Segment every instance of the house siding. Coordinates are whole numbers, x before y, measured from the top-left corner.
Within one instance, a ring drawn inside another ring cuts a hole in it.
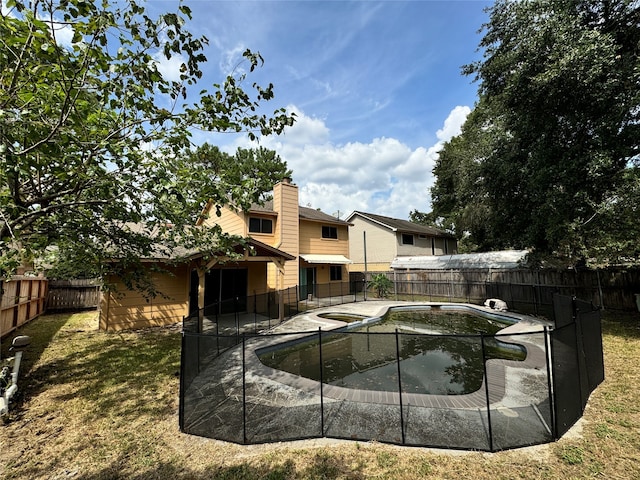
[[[273,197],[274,210],[279,213],[276,227],[273,246],[296,257],[295,260],[285,262],[284,275],[279,285],[278,283],[277,267],[272,264],[268,265],[267,282],[270,288],[277,289],[289,288],[298,285],[299,251],[299,218],[298,187],[290,182],[282,182],[274,186]]]
[[[145,298],[141,292],[128,290],[124,284],[117,278],[109,278],[108,281],[117,289],[103,295],[100,307],[100,317],[99,322],[101,330],[112,331],[170,325],[180,322],[188,313],[189,283],[189,268],[186,264],[180,267],[167,267],[172,275],[165,275],[157,273],[150,274],[156,287],[163,294],[152,298]],[[125,296],[120,294],[126,292]]]
[[[300,220],[300,254],[310,254],[341,255],[349,258],[349,230],[348,225],[338,225],[313,221],[306,221]],[[311,264],[301,259],[300,262],[300,268],[316,268],[316,282],[320,284],[326,284],[334,282],[344,282],[348,280],[348,275],[349,267],[346,265],[341,265],[342,275],[342,280],[336,280],[332,281],[330,275],[331,269],[330,264],[321,264],[315,263]],[[337,231],[337,239],[332,239],[322,238],[322,226],[329,226],[336,227]]]
[[[247,280],[248,286],[248,290],[247,294],[250,295],[264,293],[265,289],[265,279],[267,272],[267,266],[265,263],[258,262],[249,264],[248,269],[248,276]]]
[[[436,255],[449,255],[457,253],[457,248],[456,241],[452,239],[440,238],[435,238],[435,249]]]
[[[221,216],[216,216],[215,207],[211,207],[208,217],[204,220],[203,224],[208,227],[212,227],[218,225],[221,227],[222,231],[232,235],[238,235],[243,237],[247,236],[248,227],[243,215],[228,207],[227,205],[221,208]],[[269,243],[265,241],[264,243]]]
[[[366,232],[367,256],[367,269],[373,271],[369,266],[377,265],[377,270],[388,270],[390,264],[397,254],[398,243],[396,239],[396,234],[358,216],[352,219],[353,226],[349,230],[349,249],[352,262],[351,271],[364,271],[364,232]]]
[[[338,239],[328,239],[322,238],[322,227],[330,224],[326,223],[305,221],[300,221],[300,254],[320,254],[343,255],[348,257],[349,253],[349,235],[348,226],[344,225],[330,225],[336,227]]]
[[[402,243],[402,233],[397,233],[397,256],[403,256],[424,255],[428,256],[433,254],[432,243],[432,239],[434,239],[436,245],[435,254],[439,255],[443,254],[444,244],[444,239],[430,236],[424,236],[427,238],[420,238],[420,234],[413,234],[414,241],[414,245],[406,245]],[[441,248],[437,248],[439,244]]]

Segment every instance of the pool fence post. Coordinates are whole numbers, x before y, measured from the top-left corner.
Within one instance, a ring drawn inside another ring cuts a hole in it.
[[[547,378],[549,399],[550,419],[553,440],[557,440],[557,431],[555,417],[555,397],[553,392],[552,379],[552,367],[551,363],[552,357],[550,354],[550,346],[551,338],[550,338],[548,326],[544,325],[544,332],[545,356],[547,370]]]
[[[397,273],[394,269],[393,275],[394,279],[394,290],[395,300],[398,301],[397,281]]]
[[[366,301],[367,299],[367,284],[368,278],[367,257],[366,235],[366,231],[363,231],[363,240],[364,262],[364,289],[363,300]]]
[[[254,296],[253,294],[254,302],[254,333],[257,333],[257,295],[254,289]]]
[[[453,302],[454,294],[453,275],[453,269],[450,269],[450,286],[449,293],[450,291],[449,300],[450,303]]]
[[[246,420],[246,372],[245,349],[245,336],[243,332],[242,339],[242,400],[243,422],[243,443],[247,445]]]
[[[397,327],[395,330],[395,337],[396,347],[397,361],[398,383],[399,402],[400,410],[400,422],[402,442],[403,446],[405,444],[405,440],[404,417],[403,413],[402,390],[401,376],[400,359],[399,334]]]
[[[537,271],[534,280],[534,315],[538,315],[539,313],[538,303],[542,308],[542,296],[540,288],[540,273],[541,272]]]
[[[324,413],[323,390],[323,368],[322,345],[322,331],[321,327],[318,327],[318,338],[319,358],[320,380],[320,397],[321,429],[321,438],[324,437]]]
[[[185,413],[184,415],[185,392],[186,388],[185,387],[186,359],[186,345],[187,345],[185,333],[184,328],[183,329],[181,340],[181,356],[180,365],[179,388],[179,427],[180,431],[184,433],[184,421]],[[198,338],[198,343],[200,342],[200,338]],[[199,357],[198,360],[199,363]]]
[[[240,334],[240,323],[238,301],[238,297],[234,297],[233,299],[233,303],[234,317],[236,325],[236,335],[239,336]]]
[[[487,418],[489,438],[489,447],[491,452],[494,452],[493,437],[491,415],[489,384],[487,373],[486,360],[486,356],[484,335],[482,332],[480,335],[482,350],[482,360],[484,375],[485,393],[486,397],[487,411]]]
[[[331,291],[331,282],[329,282],[329,306],[333,305],[333,300],[330,296],[334,294]]]
[[[219,321],[217,313],[216,314],[216,319],[215,323],[216,333],[216,340],[217,352],[217,356],[221,355],[220,354],[220,346],[219,327]]]
[[[271,315],[271,303],[270,301],[271,297],[269,293],[269,292],[266,293],[267,305],[267,316],[269,317],[269,321],[270,323]]]

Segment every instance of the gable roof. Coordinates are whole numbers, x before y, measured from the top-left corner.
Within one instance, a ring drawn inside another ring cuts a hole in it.
[[[301,219],[313,221],[317,221],[325,223],[331,223],[343,225],[349,225],[349,222],[340,219],[334,216],[325,213],[319,210],[300,206],[299,209],[299,215]]]
[[[316,209],[307,207],[299,206],[299,218],[305,220],[343,225],[349,225],[349,222],[345,221]],[[277,215],[277,213],[273,207],[273,200],[265,201],[263,205],[255,204],[251,206],[250,212],[271,215]]]
[[[163,238],[160,228],[156,226],[149,227],[141,223],[127,223],[120,228],[135,234],[144,235],[154,239],[154,243],[151,246],[151,252],[145,257],[140,260],[144,262],[169,262],[177,260],[186,261],[193,260],[198,258],[204,256],[205,252],[194,248],[187,248],[181,245],[167,244]],[[277,248],[264,243],[252,238],[247,238],[244,245],[239,243],[232,247],[235,253],[242,254],[248,246],[253,249],[256,256],[276,257],[280,257],[286,260],[294,260],[296,257]],[[119,259],[116,257],[106,260],[109,262],[117,262]],[[218,253],[223,255],[223,251]]]
[[[423,234],[431,236],[454,238],[453,235],[445,231],[434,227],[417,224],[409,221],[358,211],[355,211],[347,217],[347,221],[351,222],[355,216],[359,216],[382,227],[390,230],[394,232],[411,233]]]

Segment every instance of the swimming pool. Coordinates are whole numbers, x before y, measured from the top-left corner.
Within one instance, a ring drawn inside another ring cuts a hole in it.
[[[498,332],[517,321],[511,317],[492,314],[469,308],[455,308],[435,306],[390,308],[382,317],[360,319],[336,330],[325,333],[320,338],[316,335],[263,348],[256,352],[261,362],[268,367],[330,385],[352,389],[391,392],[401,390],[406,393],[434,395],[465,395],[476,391],[482,386],[486,359],[501,359],[521,361],[526,358],[526,349],[521,345],[501,339]],[[339,313],[334,317],[327,313],[323,318],[341,318]]]

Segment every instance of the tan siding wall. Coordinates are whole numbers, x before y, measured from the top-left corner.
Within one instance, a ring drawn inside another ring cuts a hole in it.
[[[322,228],[323,224],[318,222],[304,221],[300,220],[300,254],[320,254],[343,255],[348,257],[350,252],[348,226],[337,226],[338,239],[322,239]]]
[[[251,214],[246,218],[264,218],[268,219],[272,221],[272,233],[268,234],[253,232],[249,232],[248,222],[247,225],[247,235],[261,242],[271,246],[275,246],[278,242],[278,238],[276,233],[277,225],[277,219],[273,216],[264,215],[256,214]]]
[[[299,219],[298,186],[288,183],[283,182],[274,186],[274,197],[273,201],[274,209],[278,214],[278,219],[275,231],[276,237],[276,243],[274,246],[296,257],[296,260],[285,262],[285,269],[284,280],[282,284],[276,283],[276,270],[274,265],[269,264],[268,269],[268,283],[270,288],[275,288],[279,289],[291,287],[298,284],[299,252]]]
[[[258,294],[263,293],[267,290],[266,278],[267,274],[267,267],[265,263],[250,263],[248,267],[248,295]]]
[[[397,242],[395,233],[370,223],[362,218],[356,216],[352,221],[353,225],[349,230],[349,243],[350,259],[355,263],[350,266],[350,271],[356,271],[356,265],[364,265],[364,247],[363,232],[366,232],[367,258],[367,265],[387,265],[379,270],[388,270],[390,264],[397,254]],[[360,271],[365,271],[363,266]]]
[[[330,274],[331,269],[329,264],[308,264],[302,260],[301,264],[302,268],[316,268],[316,284],[322,284],[335,283],[346,282],[349,280],[348,265],[342,265],[342,279],[332,281]]]
[[[245,237],[248,229],[243,212],[237,212],[225,206],[221,210],[221,217],[216,216],[215,207],[212,207],[209,217],[203,221],[205,225],[210,227],[217,224],[222,228],[222,231],[233,235],[237,235]]]
[[[381,272],[390,270],[390,263],[371,263],[367,262],[367,272]],[[364,263],[354,263],[349,265],[349,270],[352,272],[365,272],[365,267]]]
[[[180,322],[188,312],[189,267],[185,266],[170,269],[174,275],[160,274],[152,274],[152,278],[163,295],[154,298],[146,299],[140,292],[127,290],[125,286],[116,279],[110,278],[108,283],[115,283],[118,292],[107,292],[103,295],[100,314],[100,330],[115,331],[126,329],[136,329],[154,326],[163,326]]]

